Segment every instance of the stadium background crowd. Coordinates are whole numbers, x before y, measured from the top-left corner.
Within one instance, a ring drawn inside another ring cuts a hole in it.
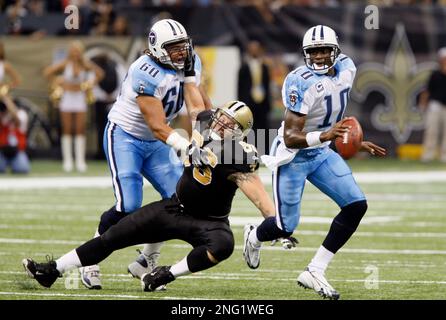
[[[287,72],[301,63],[299,44],[304,31],[311,25],[322,24],[332,26],[338,33],[343,45],[342,50],[353,58],[358,65],[357,86],[353,91],[348,114],[358,116],[368,137],[383,143],[393,157],[421,159],[424,122],[422,109],[417,107],[419,95],[426,86],[429,74],[436,67],[437,51],[446,45],[446,0],[382,0],[370,1],[324,0],[315,1],[303,0],[151,0],[110,1],[104,0],[51,1],[35,0],[0,0],[0,34],[8,58],[24,79],[23,84],[11,91],[18,104],[30,113],[28,153],[32,157],[45,157],[56,158],[60,156],[60,126],[57,112],[52,108],[47,84],[43,77],[39,79],[42,69],[65,53],[62,49],[73,39],[81,40],[86,46],[86,51],[95,47],[109,47],[122,56],[116,61],[124,71],[144,47],[148,28],[157,20],[168,17],[176,19],[188,28],[196,46],[215,50],[204,54],[204,83],[209,82],[214,91],[219,82],[215,79],[222,76],[218,67],[206,71],[206,64],[226,64],[219,55],[223,48],[229,47],[237,51],[238,61],[231,67],[235,73],[242,63],[251,40],[259,41],[264,50],[264,62],[269,67],[271,106],[269,120],[264,129],[278,129],[283,112],[280,94],[282,82]],[[87,156],[99,158],[100,134],[95,132],[100,118],[89,109]],[[367,29],[363,23],[367,16],[364,10],[369,3],[379,7],[378,29]],[[79,10],[79,29],[67,29],[64,24],[68,14],[64,8],[74,4]],[[237,98],[237,75],[233,75],[231,86],[224,86],[222,90],[227,92],[226,99]],[[405,77],[413,82],[401,91],[398,77]],[[377,76],[376,72],[391,80],[388,85]],[[24,50],[35,49],[33,55],[25,57]],[[130,52],[139,40],[136,52]],[[42,140],[42,129],[47,137]],[[36,69],[27,75],[30,68]],[[401,70],[401,60],[405,68]]]

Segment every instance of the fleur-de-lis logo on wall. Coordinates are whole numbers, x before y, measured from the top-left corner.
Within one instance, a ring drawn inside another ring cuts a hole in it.
[[[371,120],[374,127],[382,131],[390,131],[397,143],[403,143],[407,141],[413,129],[414,130],[419,130],[423,128],[423,115],[416,105],[416,97],[425,86],[431,71],[435,67],[435,63],[422,63],[417,65],[404,28],[403,24],[398,24],[389,50],[386,56],[384,65],[379,63],[363,63],[358,69],[355,85],[356,92],[359,96],[359,100],[363,100],[367,98],[368,94],[376,90],[385,96],[385,105],[380,104],[375,106],[371,114]]]

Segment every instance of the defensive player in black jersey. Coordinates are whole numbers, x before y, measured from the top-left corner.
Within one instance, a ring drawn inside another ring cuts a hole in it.
[[[247,105],[239,101],[232,101],[216,111],[205,111],[198,115],[198,120],[206,123],[205,130],[194,131],[192,144],[185,162],[185,170],[177,185],[176,193],[171,199],[166,199],[143,206],[134,213],[125,217],[100,236],[87,242],[56,260],[52,260],[45,263],[37,263],[31,259],[24,259],[23,264],[28,275],[46,287],[50,287],[64,272],[77,267],[97,264],[109,256],[113,251],[141,243],[152,243],[174,239],[181,239],[191,244],[193,248],[186,257],[174,265],[157,267],[152,272],[142,275],[141,280],[144,291],[151,291],[174,280],[178,277],[210,268],[230,256],[234,248],[234,237],[229,225],[228,217],[235,192],[239,188],[258,208],[264,217],[274,216],[274,205],[257,174],[258,160],[255,147],[243,141],[244,135],[251,129],[253,122],[252,112]]]

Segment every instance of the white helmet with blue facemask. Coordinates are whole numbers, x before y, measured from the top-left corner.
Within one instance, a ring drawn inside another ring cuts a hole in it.
[[[180,43],[184,43],[185,50],[189,50],[191,46],[191,40],[182,24],[172,19],[164,19],[155,23],[150,30],[148,38],[148,47],[151,55],[157,59],[161,63],[169,66],[175,69],[180,70],[184,68],[184,62],[178,63],[173,62],[166,48],[169,45]]]
[[[339,55],[341,51],[338,42],[338,38],[334,30],[327,26],[322,25],[318,25],[308,29],[303,38],[302,47],[302,54],[303,54],[306,66],[314,72],[318,74],[326,74],[336,63]],[[330,57],[332,65],[325,64],[321,66],[314,63],[310,57],[310,53],[311,49],[320,48],[327,48],[325,47],[331,48],[331,52]]]

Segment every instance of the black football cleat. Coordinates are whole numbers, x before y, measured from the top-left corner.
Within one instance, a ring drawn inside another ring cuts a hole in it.
[[[22,261],[22,263],[29,277],[33,278],[38,281],[38,283],[45,287],[50,288],[55,281],[56,281],[58,277],[63,277],[59,272],[56,267],[56,261],[48,259],[48,262],[44,263],[37,263],[31,259],[27,258]]]
[[[143,274],[141,278],[141,283],[143,291],[148,292],[155,291],[159,287],[171,282],[176,279],[170,271],[170,266],[158,266],[149,273]]]

